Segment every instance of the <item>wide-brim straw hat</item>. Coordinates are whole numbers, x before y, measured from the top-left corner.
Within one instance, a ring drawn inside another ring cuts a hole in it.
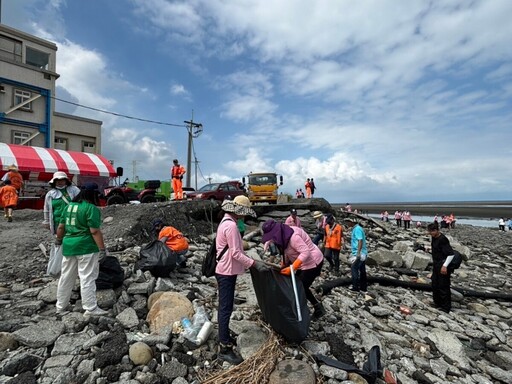
[[[323,213],[319,211],[315,211],[314,213],[313,211],[313,218],[317,219],[322,217],[323,215]]]
[[[233,213],[240,216],[250,216],[257,217],[255,211],[250,207],[251,205],[250,200],[245,196],[241,195],[236,197],[232,200],[224,200],[221,206],[222,210],[226,212]]]
[[[69,182],[69,178],[66,173],[61,171],[58,171],[54,173],[52,178],[49,182],[49,184],[51,184],[55,183],[56,180],[62,180],[60,179],[68,180]]]
[[[8,166],[7,169],[9,171],[18,171],[18,167],[14,164],[12,164]]]

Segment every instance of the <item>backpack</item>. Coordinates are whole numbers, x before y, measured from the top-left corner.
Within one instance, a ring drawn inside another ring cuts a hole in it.
[[[206,277],[211,277],[215,275],[215,271],[219,260],[221,259],[224,254],[228,249],[228,245],[225,246],[221,253],[217,257],[216,238],[214,238],[212,243],[208,251],[203,260],[202,265],[202,275]]]
[[[217,255],[216,240],[216,236],[215,236],[209,249],[202,262],[202,275],[206,277],[211,277],[215,275],[215,271],[219,260],[221,259],[224,254],[228,249],[228,245],[226,245],[219,255]],[[229,219],[222,219],[221,224],[225,220],[234,221]]]
[[[454,250],[454,256],[448,267],[449,269],[454,270],[459,268],[460,267],[463,260],[462,256],[459,251]]]

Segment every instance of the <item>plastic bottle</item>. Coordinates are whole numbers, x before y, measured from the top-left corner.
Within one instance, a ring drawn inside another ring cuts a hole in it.
[[[198,346],[199,345],[203,344],[208,338],[213,329],[213,323],[209,321],[205,321],[201,329],[197,335],[195,342]]]
[[[183,317],[181,320],[181,325],[182,323],[183,330],[182,335],[183,333],[184,337],[191,341],[195,341],[197,335],[197,331],[193,326],[191,321],[187,317]]]
[[[197,334],[199,333],[204,323],[209,320],[209,319],[203,306],[198,306],[192,320],[192,325]]]

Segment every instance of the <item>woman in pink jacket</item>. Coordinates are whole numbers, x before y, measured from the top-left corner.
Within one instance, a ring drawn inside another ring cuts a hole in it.
[[[270,241],[276,245],[283,258],[281,274],[287,275],[291,275],[290,265],[298,272],[297,276],[302,282],[308,301],[314,306],[314,317],[318,318],[324,315],[325,313],[322,303],[317,300],[310,288],[314,281],[320,274],[322,267],[324,258],[322,253],[318,247],[314,244],[308,234],[301,228],[289,226],[270,219],[265,222],[262,227],[263,234],[262,239],[263,243]]]
[[[221,208],[225,213],[218,227],[216,238],[217,255],[220,255],[227,246],[227,249],[218,262],[215,275],[218,285],[218,295],[219,299],[218,312],[218,326],[220,349],[218,356],[220,360],[223,360],[235,365],[240,363],[244,360],[233,348],[233,340],[230,335],[229,328],[229,323],[231,315],[233,311],[237,275],[244,274],[247,268],[255,268],[261,271],[268,269],[263,262],[255,260],[245,255],[241,236],[237,226],[237,220],[246,216],[251,216],[256,217],[254,210],[250,207],[251,203],[247,197],[242,195],[234,198],[234,200],[225,200],[222,204]]]

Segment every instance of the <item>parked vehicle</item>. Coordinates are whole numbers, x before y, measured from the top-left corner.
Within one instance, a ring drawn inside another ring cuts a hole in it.
[[[275,173],[251,173],[242,179],[243,184],[247,192],[248,198],[252,203],[267,202],[270,204],[277,204],[279,186],[283,184],[283,176]]]
[[[189,194],[192,192],[196,192],[196,190],[194,188],[190,187],[182,187],[183,193],[183,198],[184,200],[189,198],[188,195]],[[171,192],[170,195],[170,199],[173,200],[174,200],[174,196],[175,196],[174,192]]]
[[[194,192],[187,193],[187,198],[194,199],[199,199],[217,201],[221,201],[225,200],[228,196],[232,198],[239,195],[245,195],[245,191],[243,190],[239,181],[228,181],[230,182],[208,184],[202,187],[198,190]]]
[[[125,180],[120,186],[110,186],[104,189],[104,197],[106,200],[106,205],[123,204],[133,201],[138,201],[141,203],[150,203],[158,201],[165,201],[165,197],[163,195],[157,194],[157,189],[160,188],[160,180],[150,180],[145,182],[143,191],[128,186],[128,180]]]

